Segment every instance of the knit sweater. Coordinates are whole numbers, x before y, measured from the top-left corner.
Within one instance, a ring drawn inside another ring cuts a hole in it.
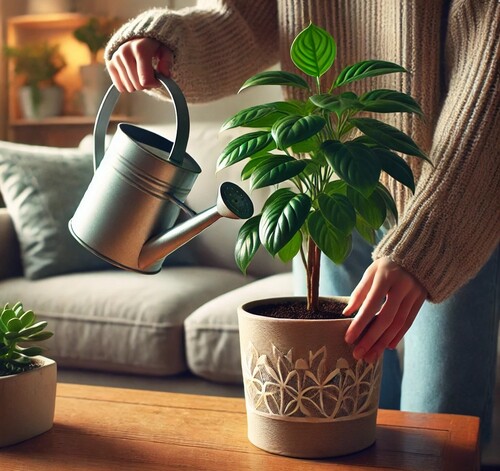
[[[294,37],[311,21],[329,31],[336,39],[338,51],[333,73],[352,63],[368,59],[388,60],[403,65],[410,73],[382,76],[353,84],[355,92],[362,92],[364,87],[390,88],[411,94],[422,106],[426,119],[407,114],[384,115],[382,119],[409,134],[430,157],[433,166],[415,158],[407,159],[416,177],[416,190],[414,195],[388,176],[384,176],[384,183],[394,196],[401,211],[399,223],[389,231],[373,251],[373,259],[387,256],[414,275],[426,289],[432,302],[443,301],[478,273],[500,240],[500,172],[499,168],[500,120],[500,2],[493,0],[313,0],[306,1],[281,0],[205,0],[195,8],[179,10],[153,9],[145,12],[122,26],[110,40],[105,53],[107,60],[122,43],[135,37],[151,37],[173,49],[175,60],[172,74],[190,102],[206,102],[235,93],[247,78],[279,61],[282,69],[297,72],[290,60],[289,47]],[[285,97],[294,97],[297,91],[285,88]],[[331,83],[332,73],[324,77],[325,83]]]

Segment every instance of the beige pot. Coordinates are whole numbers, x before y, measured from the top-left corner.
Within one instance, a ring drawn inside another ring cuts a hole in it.
[[[12,445],[28,439],[47,431],[52,428],[54,416],[57,376],[57,369],[56,364],[53,360],[40,356],[34,357],[42,366],[23,373],[7,376],[0,376],[0,447]]]
[[[252,314],[251,309],[259,304],[283,302],[294,298],[273,298],[247,303],[238,309],[238,315],[242,363],[248,424],[248,438],[256,446],[269,452],[287,456],[307,458],[322,458],[343,455],[361,450],[374,443],[382,367],[381,360],[374,364],[354,360],[352,353],[352,348],[344,342],[344,335],[352,319],[326,320],[306,320],[278,319]]]

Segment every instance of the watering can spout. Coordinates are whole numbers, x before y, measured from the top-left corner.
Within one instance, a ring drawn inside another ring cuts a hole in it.
[[[141,251],[138,264],[140,270],[147,271],[149,267],[155,264],[189,241],[222,217],[233,219],[246,219],[252,216],[253,212],[253,205],[250,199],[242,189],[233,183],[225,182],[220,185],[216,204],[212,207],[198,214],[196,214],[188,220],[171,228],[166,232],[147,241]]]

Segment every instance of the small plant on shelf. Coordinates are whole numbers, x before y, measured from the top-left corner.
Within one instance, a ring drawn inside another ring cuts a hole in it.
[[[41,347],[34,345],[24,347],[19,344],[24,343],[30,343],[43,341],[52,337],[53,333],[46,330],[47,322],[43,321],[37,322],[36,316],[32,310],[24,310],[22,302],[18,302],[13,306],[5,305],[0,315],[0,376],[6,376],[20,373],[37,367],[37,363],[33,357],[39,355],[44,351]]]
[[[73,33],[75,39],[85,44],[88,48],[90,55],[92,65],[93,64],[98,62],[97,57],[99,51],[104,48],[116,24],[116,20],[105,20],[95,17],[91,17],[85,24],[76,29]]]
[[[40,104],[42,100],[42,94],[41,90],[43,87],[56,85],[55,76],[66,66],[66,62],[59,50],[59,45],[55,44],[52,45],[46,42],[41,43],[28,44],[17,47],[6,46],[4,50],[6,57],[13,60],[15,64],[14,69],[15,74],[20,77],[23,85],[30,88],[33,105],[36,109]]]

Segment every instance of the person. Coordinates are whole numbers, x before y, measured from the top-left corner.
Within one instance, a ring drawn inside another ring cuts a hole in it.
[[[144,91],[159,97],[164,95],[155,77],[155,71],[174,78],[190,103],[208,102],[235,93],[248,77],[279,62],[282,69],[296,72],[288,52],[294,37],[311,21],[330,32],[339,44],[335,69],[363,60],[376,58],[402,64],[410,73],[381,76],[364,81],[369,87],[396,89],[416,97],[424,110],[425,120],[406,114],[384,115],[384,120],[410,134],[429,155],[433,165],[410,159],[417,183],[414,196],[388,177],[383,182],[395,196],[400,213],[399,223],[383,235],[374,248],[359,242],[345,265],[339,267],[323,262],[322,294],[348,289],[353,291],[346,315],[360,309],[345,338],[356,345],[354,356],[372,361],[395,347],[405,334],[403,378],[387,383],[402,390],[390,401],[405,410],[480,415],[483,439],[487,438],[490,429],[499,319],[499,242],[500,227],[498,150],[499,146],[499,95],[500,3],[488,0],[409,0],[404,2],[321,0],[298,2],[291,0],[221,0],[198,2],[197,7],[176,11],[160,8],[148,10],[124,24],[111,38],[105,50],[106,65],[113,82],[120,92]],[[401,374],[394,366],[395,353],[387,352],[393,374]],[[284,88],[285,98],[300,97],[295,89]],[[354,91],[362,92],[363,83],[354,82]],[[333,81],[331,72],[322,78],[325,84]]]

